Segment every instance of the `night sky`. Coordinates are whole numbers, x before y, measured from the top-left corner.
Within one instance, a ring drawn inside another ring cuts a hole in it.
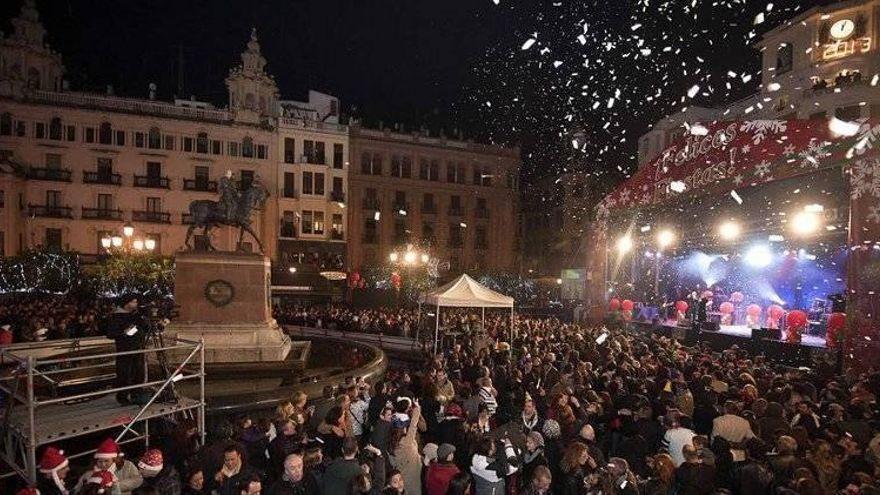
[[[759,54],[749,47],[762,33],[814,5],[830,3],[819,0],[684,0],[577,0],[341,0],[185,1],[37,0],[37,5],[49,33],[50,45],[62,53],[73,89],[103,91],[111,83],[118,95],[146,97],[149,82],[157,83],[162,100],[176,94],[179,46],[184,50],[184,93],[223,106],[226,100],[225,76],[243,50],[252,26],[256,26],[270,74],[274,75],[284,98],[303,99],[311,88],[341,97],[346,113],[358,115],[370,125],[402,123],[409,129],[425,126],[451,134],[455,127],[480,140],[524,146],[524,180],[571,170],[587,171],[605,185],[618,181],[634,169],[637,137],[659,118],[689,105],[716,105],[754,93],[760,80]],[[20,10],[20,0],[0,2],[2,30],[10,30],[8,20]],[[571,142],[574,132],[581,131],[581,142]]]

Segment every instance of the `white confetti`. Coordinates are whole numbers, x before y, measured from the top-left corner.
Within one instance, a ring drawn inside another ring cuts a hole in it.
[[[700,90],[700,86],[698,85],[694,85],[688,90],[687,94],[689,98],[694,98]]]
[[[765,17],[763,12],[757,14],[755,18],[754,17],[753,25],[757,25],[761,24],[765,21]]]
[[[735,201],[740,205],[744,202],[743,201],[739,194],[738,194],[736,190],[731,190],[730,194]]]
[[[527,50],[531,48],[537,40],[533,38],[530,38],[522,45],[521,50]]]

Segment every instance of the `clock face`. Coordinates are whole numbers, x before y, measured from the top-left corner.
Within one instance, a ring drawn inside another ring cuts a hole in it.
[[[213,280],[207,283],[204,290],[205,297],[214,305],[218,307],[224,306],[231,302],[234,297],[234,287],[227,281],[217,279],[219,280]]]
[[[853,21],[849,19],[844,19],[834,22],[830,29],[830,33],[833,38],[837,40],[843,40],[849,38],[853,34],[855,26]]]

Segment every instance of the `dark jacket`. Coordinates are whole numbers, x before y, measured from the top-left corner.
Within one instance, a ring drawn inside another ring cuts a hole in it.
[[[53,480],[45,477],[43,474],[39,474],[38,477],[37,489],[41,495],[63,495],[61,490],[57,487]]]
[[[239,473],[224,480],[217,488],[218,495],[239,495],[238,487],[243,479],[256,475],[256,472],[247,466],[242,466]]]
[[[310,495],[315,492],[308,491],[306,480],[305,477],[298,482],[294,482],[281,478],[271,485],[266,495]]]
[[[684,462],[676,471],[675,476],[677,495],[708,495],[714,492],[715,488],[715,469],[707,465],[699,463]]]
[[[144,477],[142,487],[151,487],[156,489],[160,495],[181,495],[181,489],[180,478],[173,465],[166,464],[160,472],[155,477]]]
[[[351,479],[356,476],[362,473],[361,467],[356,459],[348,460],[341,458],[333,461],[328,467],[323,476],[323,495],[347,495]]]
[[[734,495],[769,495],[772,493],[773,481],[773,474],[765,467],[759,463],[752,461],[748,461],[735,468],[733,472],[731,488]]]
[[[146,327],[145,323],[137,312],[128,312],[118,307],[108,318],[107,323],[107,337],[115,341],[117,350],[120,351],[126,351],[143,349],[146,337]],[[138,331],[133,335],[130,336],[125,333],[132,325],[136,326]]]

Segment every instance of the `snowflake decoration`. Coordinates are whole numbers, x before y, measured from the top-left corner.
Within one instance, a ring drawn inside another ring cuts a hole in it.
[[[630,200],[630,191],[629,189],[625,189],[623,190],[622,190],[619,196],[619,203],[623,205],[627,204]]]
[[[770,161],[764,160],[755,166],[754,176],[755,175],[762,178],[770,174]]]
[[[864,196],[871,196],[876,198],[880,198],[880,160],[874,159],[872,160],[860,160],[854,163],[850,172],[851,176],[851,198],[858,199]]]
[[[800,168],[806,168],[810,167],[814,169],[818,169],[822,160],[831,154],[827,148],[830,143],[824,141],[820,142],[812,138],[807,148],[798,153],[798,159],[800,159]]]
[[[747,154],[750,152],[751,148],[751,146],[747,144],[742,146],[741,150],[743,154]]]
[[[765,140],[768,134],[784,134],[787,130],[787,125],[785,121],[779,120],[755,120],[751,121],[745,121],[740,127],[739,131],[749,132],[753,133],[752,141],[754,145],[758,145]]]
[[[866,218],[870,222],[876,223],[880,224],[880,206],[874,206],[869,207],[869,211]]]
[[[880,137],[880,124],[872,127],[870,124],[866,123],[860,127],[857,139],[856,140],[855,150],[858,155],[862,155],[867,151],[873,149],[875,143]]]
[[[790,144],[786,145],[782,153],[786,156],[790,156],[795,154],[795,150],[796,148],[794,144]]]
[[[739,185],[741,184],[743,180],[743,176],[740,174],[736,174],[738,175],[734,176],[732,180],[733,180],[734,184]]]

